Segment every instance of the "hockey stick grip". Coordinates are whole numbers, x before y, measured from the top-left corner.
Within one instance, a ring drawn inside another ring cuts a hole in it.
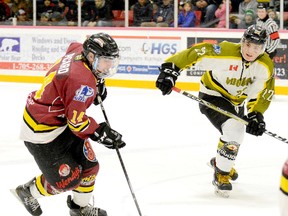
[[[181,89],[178,88],[174,86],[173,85],[172,90],[176,92],[181,93]]]

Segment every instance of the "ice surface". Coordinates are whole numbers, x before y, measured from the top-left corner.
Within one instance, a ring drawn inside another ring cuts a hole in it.
[[[156,90],[131,89],[108,87],[108,97],[104,102],[105,107],[111,126],[122,134],[127,146],[120,151],[139,205],[143,216],[217,216],[228,215],[239,216],[248,215],[275,216],[279,215],[278,202],[278,196],[281,168],[288,155],[288,145],[269,136],[255,137],[247,134],[239,152],[236,164],[236,168],[239,173],[239,178],[233,185],[233,191],[228,199],[216,197],[211,183],[212,177],[212,169],[206,164],[215,154],[219,133],[200,112],[196,102],[177,93],[173,93],[168,96],[162,96],[160,92]],[[18,137],[20,124],[27,94],[41,85],[37,84],[0,83],[1,106],[0,163],[1,176],[0,181],[0,194],[1,216],[22,216],[29,215],[21,204],[10,194],[9,189],[24,183],[39,174],[39,170],[25,147]],[[94,142],[93,146],[100,164],[100,171],[96,181],[94,194],[95,198],[95,205],[107,210],[109,216],[139,216],[116,152]],[[267,129],[287,138],[287,112],[288,98],[283,96],[277,96],[268,110],[265,114]],[[51,197],[47,197],[39,200],[44,212],[42,216],[69,215],[66,202],[67,193]],[[105,121],[100,108],[92,106],[87,112],[99,122]]]

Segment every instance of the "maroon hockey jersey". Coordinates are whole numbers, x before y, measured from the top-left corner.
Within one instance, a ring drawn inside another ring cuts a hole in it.
[[[86,110],[93,102],[96,96],[96,79],[81,53],[82,51],[82,44],[78,43],[72,43],[67,50],[66,55],[58,60],[47,73],[40,89],[32,92],[28,96],[24,112],[23,120],[21,128],[20,138],[26,141],[37,143],[47,143],[53,140],[64,131],[67,126],[69,127],[72,132],[82,139],[88,138],[99,126],[93,118],[86,115]]]

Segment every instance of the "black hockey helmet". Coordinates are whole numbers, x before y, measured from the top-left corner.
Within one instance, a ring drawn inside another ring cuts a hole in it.
[[[105,33],[97,33],[99,34],[94,34],[87,38],[83,44],[83,50],[84,56],[87,56],[89,52],[91,52],[95,55],[99,57],[100,56],[113,57],[118,58],[119,56],[119,51],[118,46],[115,41],[112,37]]]
[[[249,41],[249,42],[261,45],[262,44],[266,44],[267,38],[267,36],[266,29],[261,27],[262,26],[254,25],[250,25],[245,31],[241,40],[242,42],[245,41]]]
[[[114,39],[112,37],[105,33],[97,33],[99,34],[94,34],[92,35],[84,41],[83,46],[83,54],[90,63],[90,66],[92,69],[93,74],[98,78],[105,78],[113,75],[117,72],[119,63],[119,51],[118,46]],[[88,56],[90,52],[94,54],[93,61],[89,61],[90,57],[88,57]]]

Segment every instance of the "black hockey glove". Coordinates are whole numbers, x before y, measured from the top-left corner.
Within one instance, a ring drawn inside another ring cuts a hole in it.
[[[167,95],[171,93],[172,89],[172,88],[175,84],[177,79],[180,74],[180,70],[177,66],[172,63],[168,62],[169,63],[163,63],[159,69],[160,73],[157,79],[156,83],[156,87],[160,89],[161,90],[163,95]]]
[[[115,149],[116,147],[121,148],[125,146],[127,144],[123,141],[122,140],[122,135],[116,131],[110,128],[110,126],[105,122],[98,124],[101,125],[97,128],[92,136],[90,136],[91,139],[98,142],[106,147],[110,149]]]
[[[256,136],[262,136],[265,131],[265,127],[266,125],[264,121],[264,116],[259,112],[252,112],[245,116],[245,120],[248,121],[248,125],[246,127],[246,132]]]
[[[97,82],[96,86],[98,91],[96,96],[93,102],[94,105],[99,105],[100,103],[98,99],[98,96],[100,96],[101,100],[104,101],[107,96],[107,89],[105,84],[105,80],[103,79],[98,79]]]

